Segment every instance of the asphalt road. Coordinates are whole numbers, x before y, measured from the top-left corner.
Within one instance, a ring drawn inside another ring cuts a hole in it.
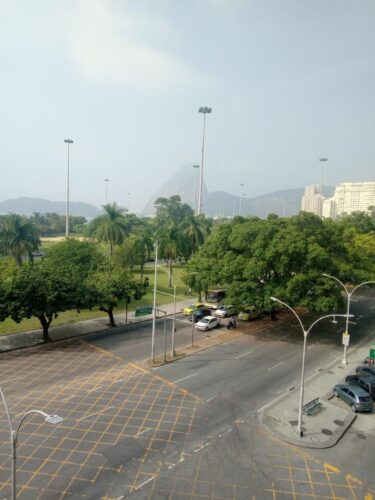
[[[302,333],[298,323],[276,323],[275,326],[155,369],[149,369],[136,362],[149,358],[151,323],[145,323],[87,336],[84,341],[72,341],[2,354],[0,360],[0,378],[14,421],[32,407],[60,414],[65,420],[58,426],[47,426],[35,417],[23,425],[19,441],[19,498],[156,498],[273,499],[296,498],[370,498],[375,491],[373,467],[375,437],[359,418],[337,446],[329,450],[304,450],[286,444],[266,433],[259,421],[260,411],[273,400],[299,383],[302,348]],[[306,378],[342,355],[341,335],[344,323],[333,324],[327,321],[319,324],[309,335],[306,362]],[[357,324],[351,326],[353,343],[374,341],[375,314],[374,295],[357,296],[358,302],[352,304]],[[4,411],[0,416],[0,498],[10,496],[9,439]],[[191,341],[191,325],[180,323],[176,334],[177,347]],[[163,353],[163,320],[158,320],[157,353]],[[307,326],[313,320],[313,316],[302,318]]]

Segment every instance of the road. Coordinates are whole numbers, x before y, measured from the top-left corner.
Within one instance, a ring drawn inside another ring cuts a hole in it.
[[[260,410],[287,391],[298,386],[301,366],[302,332],[297,323],[282,323],[152,370],[140,363],[150,355],[150,325],[144,324],[117,330],[114,334],[105,333],[86,336],[84,341],[74,341],[6,354],[1,357],[0,375],[12,415],[19,415],[31,406],[56,412],[64,416],[64,422],[56,428],[32,421],[24,426],[19,446],[20,498],[163,498],[266,498],[363,498],[375,490],[372,462],[374,457],[375,435],[364,419],[359,419],[334,449],[307,451],[283,443],[265,432],[260,423]],[[327,321],[319,324],[309,335],[306,362],[306,378],[325,369],[334,360],[342,356],[341,336],[344,323],[334,325]],[[357,296],[358,302],[352,304],[357,324],[352,326],[352,339],[354,343],[374,341],[375,312],[373,295]],[[0,496],[9,495],[9,454],[5,419],[1,415],[0,440]],[[190,341],[191,327],[180,323],[176,335],[178,346]],[[159,356],[163,351],[163,322],[158,321],[157,349]],[[306,324],[313,319],[304,317]]]

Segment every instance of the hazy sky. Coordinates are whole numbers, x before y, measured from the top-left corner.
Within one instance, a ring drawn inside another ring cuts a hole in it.
[[[67,148],[62,139],[70,137],[76,142],[70,147],[71,199],[100,205],[105,202],[105,178],[109,178],[108,197],[124,205],[130,200],[130,210],[141,210],[150,196],[185,163],[200,163],[203,115],[198,113],[199,106],[212,106],[213,112],[207,117],[205,168],[208,191],[222,189],[234,194],[246,193],[250,197],[281,189],[300,187],[320,180],[319,156],[327,156],[324,178],[325,184],[334,185],[340,182],[375,180],[375,0],[0,0],[0,165],[1,171],[0,200],[23,196],[65,200]]]

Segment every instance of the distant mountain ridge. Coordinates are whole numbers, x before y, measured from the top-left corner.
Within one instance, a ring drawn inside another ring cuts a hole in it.
[[[304,193],[304,188],[287,189],[274,192],[251,198],[240,197],[229,193],[225,191],[220,191],[208,192],[205,184],[203,187],[203,212],[210,217],[232,217],[240,214],[246,216],[250,215],[265,218],[271,213],[281,216],[291,216],[299,213],[301,206],[301,200]],[[197,177],[198,172],[194,169],[192,164],[187,164],[182,167],[166,182],[157,190],[147,203],[143,211],[143,215],[152,215],[155,211],[154,204],[156,199],[160,197],[169,197],[176,194],[180,195],[182,201],[194,208],[194,201],[197,197],[198,186]],[[329,186],[323,186],[323,192],[324,196],[329,197],[333,195],[334,188]]]
[[[26,197],[19,197],[21,198],[7,200],[0,203],[0,214],[14,213],[22,215],[31,215],[35,212],[40,213],[56,213],[62,215],[66,214],[66,202],[58,201],[52,201],[43,199]],[[69,209],[70,215],[79,216],[83,216],[87,218],[93,218],[99,214],[99,209],[95,206],[87,203],[79,202],[69,202]]]

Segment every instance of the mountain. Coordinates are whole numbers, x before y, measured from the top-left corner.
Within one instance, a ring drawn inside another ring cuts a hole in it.
[[[54,201],[49,200],[25,197],[19,197],[21,198],[7,200],[0,203],[0,214],[13,213],[24,215],[31,215],[35,212],[42,213],[56,213],[64,216],[66,212],[66,202]],[[89,219],[97,216],[99,212],[98,208],[90,204],[78,202],[69,202],[69,209],[70,215],[79,216],[83,216]]]
[[[304,193],[304,188],[282,190],[252,198],[241,198],[223,191],[209,192],[204,184],[203,189],[203,211],[207,216],[214,217],[232,217],[236,215],[251,215],[263,218],[272,213],[282,216],[290,216],[299,213],[301,205],[301,200]],[[142,213],[149,216],[155,212],[154,205],[155,200],[160,197],[169,197],[176,194],[180,195],[182,201],[194,208],[194,200],[197,196],[198,186],[198,172],[194,169],[192,164],[186,164],[178,172],[159,188],[149,200]],[[323,194],[327,197],[332,196],[334,189],[333,187],[323,186]]]

